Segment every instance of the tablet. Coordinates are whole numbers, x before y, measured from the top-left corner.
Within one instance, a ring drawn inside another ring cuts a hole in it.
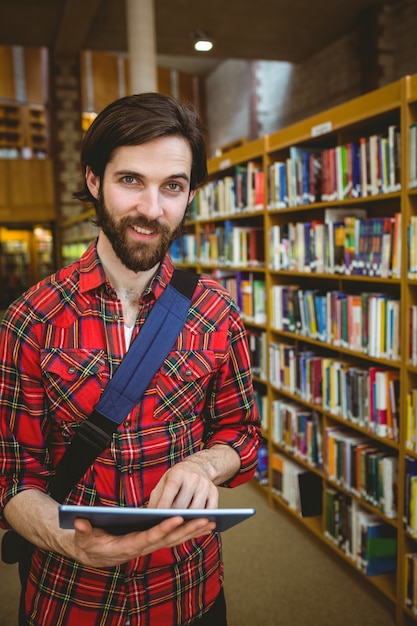
[[[61,528],[68,529],[74,528],[74,519],[79,518],[88,519],[94,527],[102,528],[112,534],[118,535],[136,531],[146,530],[170,517],[180,516],[187,520],[199,518],[207,518],[211,521],[216,522],[216,531],[222,532],[233,526],[254,515],[256,510],[252,508],[195,509],[160,509],[121,507],[69,505],[59,505],[59,523]]]

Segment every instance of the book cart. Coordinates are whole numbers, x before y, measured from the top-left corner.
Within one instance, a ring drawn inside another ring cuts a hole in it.
[[[293,517],[382,596],[398,625],[417,623],[417,453],[417,113],[417,76],[410,76],[208,160],[209,181],[198,193],[190,208],[183,235],[171,248],[176,265],[213,275],[229,289],[238,304],[248,332],[256,397],[262,418],[263,440],[255,482],[273,507]],[[95,235],[88,230],[91,210],[63,224],[65,245],[85,245]]]

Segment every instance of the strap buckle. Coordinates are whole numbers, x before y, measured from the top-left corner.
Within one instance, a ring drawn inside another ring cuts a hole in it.
[[[90,446],[95,448],[100,452],[106,447],[111,439],[111,435],[103,430],[89,419],[85,419],[82,423],[78,428],[76,432],[75,437],[80,438],[83,443],[86,443]]]

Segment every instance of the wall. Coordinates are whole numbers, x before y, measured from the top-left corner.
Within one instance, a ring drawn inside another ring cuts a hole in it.
[[[214,155],[217,148],[245,135],[250,140],[273,132],[292,123],[355,97],[365,92],[394,81],[405,75],[417,72],[417,0],[396,0],[364,13],[356,29],[300,64],[261,61],[253,62],[223,62],[206,79],[208,126],[211,139],[210,156]],[[251,100],[248,93],[254,85],[254,96]],[[255,72],[255,82],[250,71]]]
[[[417,2],[414,0],[403,0],[395,3],[392,9],[392,35],[394,40],[397,44],[394,49],[394,62],[395,72],[398,78],[407,74],[414,74],[417,70]]]
[[[250,138],[251,130],[251,97],[250,93],[251,81],[251,63],[239,60],[227,60],[215,68],[206,81],[207,123],[210,139],[210,155],[214,154],[217,149],[233,140],[246,137]]]

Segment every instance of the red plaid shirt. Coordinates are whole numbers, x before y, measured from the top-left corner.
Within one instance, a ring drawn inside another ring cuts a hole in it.
[[[25,488],[48,492],[48,480],[79,424],[90,414],[106,384],[123,358],[126,348],[121,304],[106,279],[94,244],[79,261],[31,289],[10,307],[0,327],[0,463],[0,526],[7,527],[2,511],[8,500]],[[259,421],[253,394],[246,336],[235,305],[226,291],[211,278],[201,276],[186,323],[173,348],[154,377],[142,400],[121,425],[108,448],[101,454],[68,496],[66,502],[73,504],[146,507],[152,489],[168,468],[201,448],[220,443],[231,445],[240,455],[241,469],[228,485],[234,486],[249,480],[255,471],[259,441]],[[170,626],[190,623],[201,616],[214,602],[223,581],[220,536],[214,533],[173,548],[160,550],[117,567],[92,569],[52,552],[35,550],[26,599],[29,624],[34,626],[87,625],[124,626],[129,618],[132,626]],[[162,293],[173,272],[172,261],[167,257],[148,289],[142,295],[133,337],[139,332],[155,301]]]

